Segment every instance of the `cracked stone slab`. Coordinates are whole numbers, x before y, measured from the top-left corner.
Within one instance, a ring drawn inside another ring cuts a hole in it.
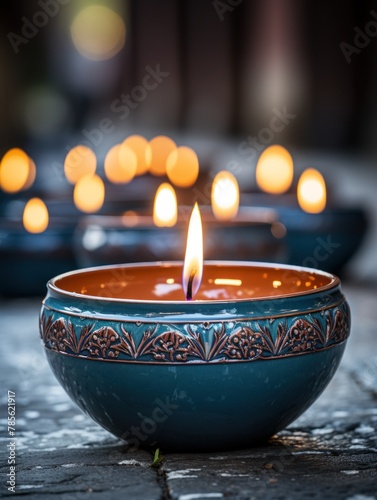
[[[112,448],[98,448],[94,450],[59,450],[51,452],[24,455],[17,461],[16,493],[2,491],[2,496],[14,496],[30,494],[47,494],[74,494],[81,493],[112,492],[114,497],[118,494],[127,498],[143,499],[148,498],[158,500],[161,496],[161,489],[156,478],[156,471],[150,468],[151,458],[149,453],[140,451],[131,454],[127,452],[126,447],[122,445],[116,449]],[[0,472],[3,478],[7,471],[7,467],[2,467]]]
[[[203,497],[216,494],[225,498],[295,498],[346,498],[356,495],[366,494],[374,498],[377,481],[377,448],[353,449],[345,443],[340,447],[337,440],[328,440],[322,435],[313,439],[310,432],[285,431],[282,435],[274,437],[264,446],[232,452],[199,455],[195,454],[166,455],[163,467],[171,499],[182,499],[190,492]]]

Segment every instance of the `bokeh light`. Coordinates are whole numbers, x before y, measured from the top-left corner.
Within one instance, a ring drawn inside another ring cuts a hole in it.
[[[170,181],[175,185],[179,187],[188,187],[193,185],[197,180],[199,172],[199,163],[198,158],[194,150],[185,146],[181,146],[170,153],[167,162],[167,175]]]
[[[137,168],[137,157],[133,150],[129,147],[123,145],[122,152],[122,157],[123,161],[121,162],[119,157],[121,145],[117,144],[110,149],[107,154],[104,161],[104,166],[105,174],[108,180],[113,183],[128,183],[134,178]]]
[[[308,168],[300,176],[297,188],[297,196],[300,207],[306,212],[311,213],[320,213],[326,208],[326,199],[327,198],[325,181],[321,173],[317,170],[312,168]]]
[[[258,160],[256,170],[256,180],[260,189],[271,194],[281,194],[287,192],[292,183],[294,174],[294,166],[292,157],[288,151],[283,147],[279,145],[272,145],[263,151]]]
[[[84,176],[89,175],[94,175],[96,169],[97,161],[96,156],[92,150],[88,147],[84,145],[78,145],[71,149],[66,156],[64,163],[64,172],[67,179],[71,184],[76,184],[78,180]]]
[[[137,160],[136,176],[144,174],[148,171],[148,167],[146,158],[146,154],[148,145],[148,141],[142,136],[138,135],[132,135],[124,140],[120,147],[119,154],[119,158],[121,165],[124,165],[126,169],[130,158],[129,155],[129,148],[133,151],[136,156]]]
[[[3,156],[0,166],[0,185],[3,191],[10,193],[15,193],[25,188],[32,176],[29,171],[32,167],[29,156],[20,148],[12,148]]]
[[[73,198],[76,207],[80,210],[87,213],[92,213],[98,211],[103,205],[105,194],[105,187],[101,178],[97,175],[93,175],[89,174],[79,179],[74,188]]]
[[[123,213],[122,218],[122,223],[127,227],[135,227],[139,224],[140,220],[140,216],[136,211],[132,210],[128,210]]]
[[[49,217],[48,210],[45,204],[41,199],[37,198],[31,198],[26,204],[24,208],[23,215],[23,223],[24,227],[28,232],[33,233],[40,233],[46,230],[48,226],[49,221]]]
[[[149,170],[152,175],[161,176],[166,174],[167,160],[169,156],[177,147],[176,143],[173,140],[166,136],[157,136],[150,141],[148,145],[147,152],[147,162],[149,166]]]
[[[99,61],[109,59],[115,56],[123,47],[125,43],[126,33],[125,24],[120,15],[104,5],[90,5],[81,10],[74,19],[71,26],[71,35],[73,43],[79,53],[88,59]]]
[[[34,161],[29,157],[29,171],[27,179],[25,184],[22,189],[25,190],[29,189],[33,184],[35,180],[36,176],[36,166]]]

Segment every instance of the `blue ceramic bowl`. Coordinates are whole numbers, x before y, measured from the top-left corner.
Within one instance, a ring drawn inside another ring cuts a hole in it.
[[[38,295],[42,297],[45,292],[46,282],[52,275],[69,271],[75,264],[72,246],[74,224],[67,218],[50,218],[49,227],[42,233],[36,234],[28,233],[24,228],[20,219],[16,220],[0,217],[0,295],[7,297]]]
[[[48,284],[48,292],[41,310],[41,335],[49,363],[57,379],[80,408],[102,426],[134,447],[160,447],[164,450],[197,451],[235,449],[256,444],[283,429],[307,409],[322,392],[334,374],[340,362],[350,330],[349,307],[341,291],[339,278],[316,270],[283,265],[227,262],[206,262],[201,287],[194,301],[185,301],[181,288],[182,263],[164,263],[109,266],[76,271],[55,277]]]
[[[264,207],[274,210],[280,223],[285,227],[286,233],[282,236],[286,250],[285,263],[319,268],[328,272],[337,274],[342,273],[347,264],[359,250],[367,235],[370,224],[367,209],[361,206],[337,205],[328,206],[323,212],[315,214],[305,212],[298,205],[296,193],[290,193],[274,197],[263,193],[254,193],[250,195],[246,194],[241,197],[241,202],[250,209],[256,206],[260,209]]]
[[[297,207],[282,207],[278,210],[281,223],[286,227],[287,233],[284,239],[287,246],[287,263],[321,268],[332,273],[341,273],[343,268],[359,249],[363,242],[367,233],[368,225],[368,220],[365,210],[360,207],[329,207],[324,212],[317,214],[307,214]]]

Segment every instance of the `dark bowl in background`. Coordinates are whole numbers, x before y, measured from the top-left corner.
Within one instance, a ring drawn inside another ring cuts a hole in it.
[[[3,219],[0,222],[0,295],[10,297],[19,296],[44,295],[46,288],[46,283],[57,271],[66,272],[76,267],[73,252],[72,241],[75,225],[70,218],[51,218],[48,228],[43,233],[35,234],[29,233],[24,229],[20,220]]]
[[[287,263],[289,264],[313,267],[337,274],[341,274],[344,267],[359,249],[367,233],[368,227],[368,218],[365,210],[360,207],[337,207],[329,208],[318,214],[309,214],[296,207],[279,207],[279,219],[287,230],[285,238],[287,249]]]
[[[284,239],[287,253],[285,263],[294,265],[314,267],[335,274],[341,274],[346,265],[360,248],[367,234],[369,224],[367,211],[363,206],[335,203],[329,203],[323,212],[316,214],[308,213],[302,210],[298,204],[296,194],[291,192],[283,195],[272,196],[264,193],[246,193],[241,196],[241,202],[245,207],[254,208],[268,207],[276,212],[277,219],[285,226],[285,234]]]
[[[138,215],[129,217],[119,216],[94,216],[82,217],[77,227],[74,239],[74,247],[76,259],[80,267],[125,263],[170,260],[183,260],[185,252],[188,224],[188,217],[180,217],[175,227],[157,227],[153,225],[152,217],[147,215]],[[277,223],[274,212],[267,209],[261,210],[240,212],[236,219],[228,222],[217,221],[208,210],[202,208],[204,259],[238,260],[251,261],[281,262],[285,260],[286,252],[284,240],[274,236],[273,229]]]

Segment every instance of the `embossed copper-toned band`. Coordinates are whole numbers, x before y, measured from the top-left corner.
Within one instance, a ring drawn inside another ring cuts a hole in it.
[[[144,332],[140,333],[140,325],[129,323],[118,323],[117,332],[113,326],[98,326],[98,321],[80,328],[75,326],[64,316],[44,315],[41,325],[41,335],[45,348],[61,354],[101,361],[152,363],[210,363],[267,360],[322,351],[342,343],[348,338],[350,331],[349,310],[345,302],[340,305],[313,313],[292,317],[292,321],[279,321],[279,318],[270,318],[270,328],[266,323],[253,319],[238,325],[238,320],[188,325],[176,324],[146,324]],[[138,331],[136,336],[132,330]]]

